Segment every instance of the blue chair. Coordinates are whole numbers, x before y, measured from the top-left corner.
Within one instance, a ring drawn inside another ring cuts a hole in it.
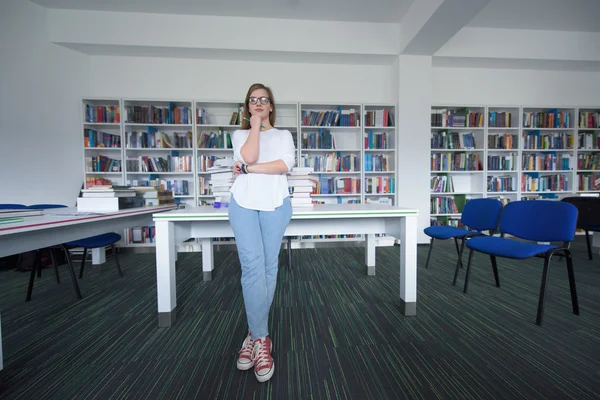
[[[71,263],[70,255],[68,249],[70,248],[83,247],[83,253],[79,278],[82,279],[88,249],[101,248],[108,246],[111,246],[114,255],[118,273],[120,277],[124,276],[121,269],[116,249],[115,243],[121,240],[121,235],[111,232],[65,243],[63,246],[65,249],[68,263]]]
[[[431,226],[424,229],[424,233],[431,238],[427,259],[425,267],[428,268],[428,266],[435,238],[441,240],[454,239],[458,256],[458,260],[456,265],[453,283],[455,286],[459,270],[462,266],[462,258],[465,242],[468,238],[479,235],[482,235],[484,231],[488,231],[493,232],[497,227],[502,208],[502,204],[498,199],[484,198],[477,198],[466,201],[461,217],[461,221],[465,228],[449,226]],[[460,248],[458,242],[460,238],[462,241]]]
[[[22,204],[18,204],[2,203],[4,204],[0,204],[0,209],[6,209],[4,210],[15,209],[27,209],[27,206],[26,206]]]
[[[586,237],[586,241],[589,261],[593,259],[589,232],[600,232],[600,197],[572,196],[574,197],[566,197],[561,200],[572,204],[578,208],[578,215],[577,228],[584,230]]]
[[[579,311],[571,252],[568,247],[573,240],[575,233],[578,211],[575,206],[567,202],[548,200],[513,201],[504,206],[499,225],[500,236],[481,236],[470,238],[465,245],[470,248],[463,292],[467,293],[473,253],[476,251],[490,255],[497,288],[500,286],[496,261],[496,257],[501,257],[515,259],[525,259],[533,257],[544,257],[544,262],[536,322],[537,326],[542,324],[543,311],[550,260],[553,255],[560,255],[565,256],[571,295],[573,313],[578,315]],[[561,246],[541,243],[561,242]],[[506,234],[511,235],[516,239],[505,237]]]

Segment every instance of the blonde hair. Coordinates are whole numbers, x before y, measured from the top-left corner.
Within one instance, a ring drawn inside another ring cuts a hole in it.
[[[263,89],[267,92],[272,107],[272,111],[269,116],[269,121],[271,126],[274,127],[276,119],[276,106],[274,97],[272,92],[270,88],[260,83],[255,83],[249,88],[245,98],[244,105],[241,122],[241,129],[250,129],[250,125],[249,118],[250,120],[249,107],[249,98],[251,94],[256,90]]]

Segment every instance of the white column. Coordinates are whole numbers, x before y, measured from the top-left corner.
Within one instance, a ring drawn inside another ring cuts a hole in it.
[[[422,231],[429,225],[430,211],[429,207],[430,201],[430,129],[432,89],[431,85],[432,73],[432,57],[426,56],[400,55],[398,63],[398,125],[397,155],[398,177],[397,186],[398,205],[402,207],[415,208],[419,210],[417,239],[418,243],[428,243],[428,238]]]

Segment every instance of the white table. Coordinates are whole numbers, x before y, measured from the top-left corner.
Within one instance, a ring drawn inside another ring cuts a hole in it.
[[[400,304],[405,315],[416,315],[417,263],[417,223],[418,211],[379,204],[326,204],[303,209],[294,209],[292,219],[285,232],[285,236],[334,234],[365,234],[365,260],[368,275],[375,275],[375,234],[383,233],[400,240],[399,258],[400,284]],[[191,238],[200,238],[202,256],[202,268],[204,280],[211,280],[214,267],[212,237],[235,237],[228,219],[227,209],[218,209],[207,206],[182,209],[154,215],[156,234],[157,293],[158,301],[158,322],[161,327],[171,326],[176,320],[176,246]]]
[[[177,206],[171,205],[169,206],[134,208],[112,212],[105,212],[100,215],[56,216],[51,214],[62,214],[77,213],[77,208],[61,208],[44,210],[44,215],[25,217],[23,222],[0,225],[0,257],[3,257],[43,248],[79,239],[109,232],[117,232],[129,227],[151,225],[153,224],[152,218],[157,212],[173,210]],[[3,364],[1,340],[1,324],[0,326],[0,370],[4,369]]]

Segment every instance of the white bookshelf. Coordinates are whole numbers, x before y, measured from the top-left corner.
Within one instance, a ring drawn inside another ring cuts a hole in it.
[[[84,180],[86,187],[95,181],[99,183],[108,180],[117,184],[123,184],[122,145],[123,147],[122,126],[121,99],[115,98],[87,98],[82,100],[81,107],[82,134],[84,154],[83,161]]]
[[[173,195],[177,202],[187,204],[193,204],[194,194],[194,182],[193,159],[194,150],[193,139],[193,103],[187,100],[139,99],[123,99],[123,106],[124,157],[125,163],[124,169],[125,183],[134,186],[152,186],[159,185],[165,189],[173,191]]]
[[[107,179],[114,184],[144,185],[159,182],[166,188],[173,189],[176,202],[192,206],[213,204],[215,199],[210,191],[208,183],[210,176],[206,171],[210,159],[234,157],[229,137],[240,125],[242,101],[189,100],[183,99],[87,98],[82,101],[83,131],[96,127],[119,137],[120,146],[113,148],[84,148],[87,157],[102,155],[121,161],[120,171],[104,172],[85,171],[86,177],[98,177]],[[359,104],[277,102],[276,128],[290,130],[297,150],[297,165],[314,165],[315,160],[342,158],[347,163],[340,166],[317,163],[315,175],[319,180],[331,182],[332,190],[314,195],[314,201],[323,203],[378,202],[397,204],[396,169],[397,107],[390,104]],[[120,121],[113,123],[85,121],[85,104],[104,106],[112,105],[119,107]],[[293,248],[302,248],[329,243],[346,242],[350,245],[364,239],[360,237],[322,237],[298,238],[293,241]],[[346,116],[352,114],[354,119],[341,126],[339,121],[335,126],[322,121],[320,125],[315,121],[302,121],[302,116],[311,111],[316,113],[341,112]],[[152,242],[141,243],[129,241],[133,234],[133,229],[125,230],[122,246],[139,248],[155,246]],[[162,110],[177,109],[189,109],[185,120],[167,120],[161,116],[172,115]],[[148,227],[133,227],[137,239],[142,231],[145,236],[152,234]],[[394,241],[390,238],[379,237],[377,245],[391,245]],[[333,148],[314,138],[330,136]],[[198,250],[194,242],[187,242],[184,248]],[[156,168],[161,157],[168,169]],[[214,242],[225,245],[235,243],[228,239]],[[368,124],[369,115],[379,115],[372,124]],[[182,181],[186,181],[187,192],[180,191]],[[214,142],[203,141],[203,137],[215,137]],[[388,119],[384,122],[381,118],[385,110]],[[150,109],[157,118],[150,118]],[[386,162],[377,161],[375,169],[375,157]],[[184,158],[186,162],[174,160]],[[237,112],[237,117],[231,118]]]
[[[432,109],[432,116],[442,110],[458,110],[467,108],[472,111],[485,112],[484,127],[476,127],[476,136],[485,139],[477,143],[475,151],[482,154],[482,171],[471,172],[449,171],[444,174],[432,168],[431,175],[451,177],[454,187],[452,192],[431,193],[432,204],[436,198],[452,198],[461,208],[466,200],[479,197],[498,198],[505,202],[519,200],[556,199],[581,193],[600,193],[600,191],[583,185],[581,176],[586,176],[588,182],[600,179],[600,164],[597,160],[600,155],[599,143],[597,139],[600,127],[579,126],[579,114],[584,113],[594,113],[594,123],[598,125],[597,113],[600,109],[592,107],[510,106],[435,105]],[[460,212],[436,212],[432,205],[430,216],[431,223],[438,221],[449,223],[460,220]],[[547,117],[550,110],[556,120],[560,114],[561,123],[555,125]],[[432,126],[431,131],[432,136],[445,128]],[[432,147],[431,151],[433,167],[433,156],[441,151]],[[510,112],[510,122],[503,118]],[[470,128],[459,128],[462,133]]]

